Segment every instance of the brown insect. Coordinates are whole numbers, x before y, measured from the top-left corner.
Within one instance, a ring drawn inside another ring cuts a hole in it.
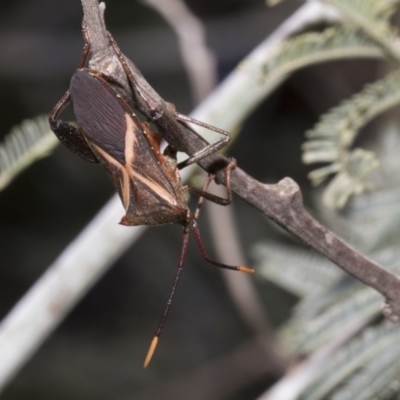
[[[197,124],[222,134],[225,138],[209,145],[180,164],[176,160],[176,150],[169,144],[162,153],[160,147],[163,137],[160,132],[153,131],[147,122],[142,122],[134,112],[111,79],[92,69],[84,68],[90,51],[90,45],[85,28],[84,33],[86,41],[79,66],[72,78],[69,89],[52,111],[49,119],[52,130],[64,145],[87,162],[101,163],[108,173],[122,201],[126,212],[120,223],[127,226],[144,225],[158,225],[168,223],[177,223],[183,226],[183,243],[177,271],[166,307],[145,360],[144,367],[148,365],[154,352],[176,290],[186,257],[190,230],[192,230],[203,258],[209,263],[223,268],[251,273],[255,270],[242,266],[230,266],[215,261],[209,258],[203,246],[197,222],[203,200],[207,199],[221,205],[227,205],[231,203],[230,172],[237,165],[232,161],[225,169],[225,182],[228,197],[224,199],[206,192],[214,176],[209,174],[203,190],[181,184],[180,169],[217,151],[231,139],[227,132],[182,115],[173,110],[176,119]],[[110,34],[110,40],[131,85],[135,86],[136,82],[123,55]],[[69,103],[72,103],[78,127],[73,126],[57,118]],[[188,191],[200,196],[196,210],[193,214],[188,207]]]

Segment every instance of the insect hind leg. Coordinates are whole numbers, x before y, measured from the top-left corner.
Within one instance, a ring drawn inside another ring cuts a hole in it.
[[[213,202],[220,205],[225,206],[229,205],[232,201],[231,178],[231,171],[237,167],[236,160],[232,159],[229,164],[225,167],[224,172],[224,184],[226,188],[226,199],[212,194],[207,191],[212,181],[214,180],[215,176],[214,174],[209,174],[205,183],[202,189],[198,189],[191,186],[187,186],[188,191],[199,196],[200,197],[194,214],[194,219],[197,220],[199,216],[201,209],[205,199]]]
[[[202,205],[205,199],[209,200],[221,205],[227,205],[231,203],[232,195],[230,184],[230,178],[231,172],[236,166],[236,161],[232,160],[229,165],[225,169],[225,183],[227,191],[227,198],[225,199],[211,194],[207,192],[209,185],[214,178],[214,174],[209,174],[202,191],[192,187],[188,187],[188,190],[201,196],[199,200],[193,217],[189,224],[193,232],[202,257],[209,263],[220,268],[248,273],[254,273],[253,269],[243,266],[236,266],[224,264],[211,259],[208,255],[203,244],[197,223],[200,213]]]

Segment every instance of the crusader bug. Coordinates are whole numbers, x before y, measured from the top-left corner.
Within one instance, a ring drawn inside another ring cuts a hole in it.
[[[141,121],[111,79],[94,70],[85,67],[90,50],[88,37],[84,28],[85,45],[79,65],[71,80],[69,89],[52,111],[49,119],[51,128],[61,142],[70,150],[86,161],[93,163],[99,163],[105,168],[118,192],[126,212],[120,223],[127,226],[142,225],[159,225],[167,223],[177,223],[183,226],[183,243],[176,274],[166,307],[144,362],[144,368],[148,365],[156,347],[165,321],[182,271],[188,248],[189,232],[193,232],[202,256],[207,262],[222,268],[251,273],[255,270],[242,266],[230,266],[215,261],[209,258],[202,243],[197,223],[202,203],[206,199],[221,205],[227,205],[231,203],[230,172],[236,165],[232,161],[225,169],[225,184],[227,188],[227,199],[207,193],[207,188],[215,176],[209,175],[202,190],[186,185],[182,185],[179,169],[210,155],[220,149],[225,140],[209,145],[180,164],[176,160],[176,151],[169,144],[162,153],[160,147],[163,136],[152,129],[148,123]],[[110,34],[110,41],[131,85],[135,87],[136,83],[123,55]],[[72,104],[78,127],[73,126],[57,118],[70,102]],[[229,133],[174,112],[176,119],[200,125],[229,137]],[[193,214],[188,207],[187,192],[193,193],[201,197]]]

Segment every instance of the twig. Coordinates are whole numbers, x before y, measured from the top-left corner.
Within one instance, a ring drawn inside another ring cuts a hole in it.
[[[120,200],[115,195],[89,224],[48,269],[45,273],[19,302],[1,323],[0,328],[0,390],[7,383],[62,320],[68,312],[96,282],[108,268],[129,246],[134,239],[140,235],[143,227],[128,228],[115,224],[124,212]]]
[[[251,52],[241,63],[238,68],[225,79],[211,95],[192,112],[193,117],[229,131],[241,125],[244,119],[270,94],[287,78],[285,75],[266,84],[262,84],[255,78],[267,61],[271,59],[283,40],[305,30],[307,27],[322,23],[332,24],[340,21],[339,15],[334,8],[323,4],[315,0],[311,0],[302,6],[291,16],[284,21],[271,35]]]
[[[109,47],[109,41],[106,34],[106,30],[104,16],[105,5],[102,3],[99,5],[97,1],[82,1],[82,5],[84,13],[84,17],[86,25],[87,26],[91,44],[92,58],[94,54],[111,53]]]
[[[196,104],[202,100],[209,94],[216,84],[217,79],[216,72],[216,61],[213,54],[205,43],[205,32],[202,24],[198,18],[190,11],[182,0],[144,0],[144,3],[148,4],[159,12],[176,32],[179,42],[180,50],[191,87],[195,103]]]
[[[301,192],[297,184],[291,178],[286,178],[274,185],[264,185],[254,180],[242,171],[238,170],[232,183],[232,190],[254,207],[266,215],[298,239],[329,259],[355,278],[377,290],[385,297],[386,303],[383,311],[386,317],[394,322],[398,322],[400,318],[400,281],[398,277],[356,251],[315,220],[304,208]]]

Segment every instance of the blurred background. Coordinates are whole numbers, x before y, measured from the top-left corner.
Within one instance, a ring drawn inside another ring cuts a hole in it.
[[[253,294],[261,303],[264,321],[258,333],[251,328],[238,310],[220,272],[206,264],[192,242],[185,270],[157,352],[149,368],[142,370],[143,360],[166,303],[181,248],[182,232],[179,226],[170,225],[148,229],[85,297],[37,352],[2,394],[2,399],[117,399],[253,399],[265,391],[268,386],[282,374],[284,362],[272,333],[289,317],[295,298],[277,287],[255,276],[251,278]],[[0,193],[0,312],[3,317],[115,192],[101,167],[84,163],[60,145],[50,156],[34,164]],[[77,0],[2,0],[0,19],[0,139],[24,119],[48,113],[66,90],[79,59],[83,43],[80,30],[82,15],[81,3]],[[308,68],[295,74],[249,117],[229,152],[243,170],[263,182],[276,182],[287,175],[300,184],[308,207],[313,208],[306,168],[301,162],[301,145],[304,140],[304,131],[315,123],[319,115],[356,91],[374,77],[379,66],[377,61],[340,61]],[[163,98],[175,104],[180,112],[188,114],[195,106],[174,31],[156,11],[137,0],[108,0],[106,4],[106,23],[125,54],[132,59]],[[289,1],[270,9],[263,0],[186,0],[187,5],[205,26],[208,46],[217,58],[218,80],[223,80],[228,73],[299,6],[299,2]],[[241,247],[249,267],[254,265],[253,247],[255,243],[277,240],[287,243],[292,239],[237,197],[232,206]],[[201,217],[200,226],[208,252],[216,257],[206,212]],[[74,119],[70,109],[64,116]]]

